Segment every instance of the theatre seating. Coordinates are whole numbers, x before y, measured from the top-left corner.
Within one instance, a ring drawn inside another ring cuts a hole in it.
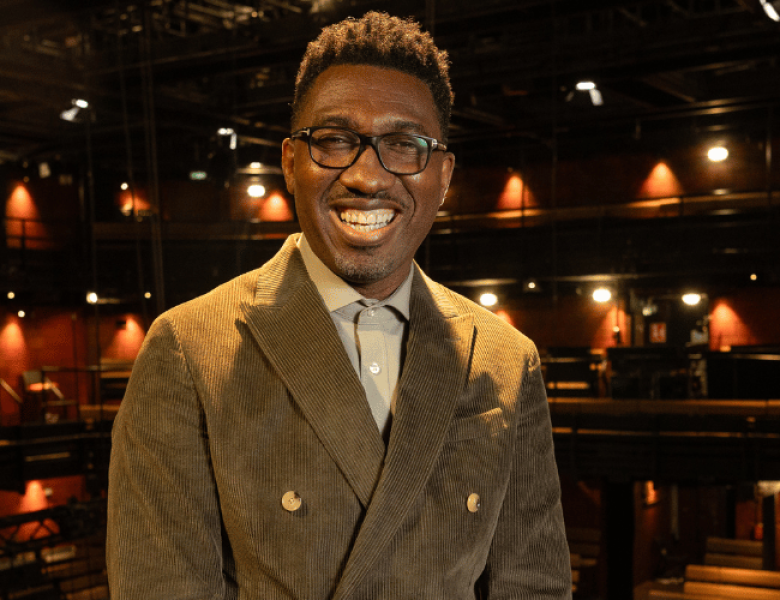
[[[597,567],[600,548],[601,532],[594,528],[567,528],[566,532],[569,545],[572,575],[573,591],[581,597],[593,597],[597,591]]]
[[[685,580],[681,590],[663,589],[650,589],[645,597],[649,600],[776,600],[780,600],[780,572],[762,570],[725,567],[709,565],[687,565],[685,573]]]
[[[763,546],[761,541],[741,540],[711,537],[707,538],[704,562],[708,565],[747,569],[763,569]]]

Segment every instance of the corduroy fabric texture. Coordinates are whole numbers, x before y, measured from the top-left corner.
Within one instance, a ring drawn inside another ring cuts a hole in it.
[[[159,317],[149,330],[114,426],[110,472],[107,559],[112,600],[385,600],[563,599],[571,597],[569,557],[564,532],[548,409],[536,349],[528,339],[489,312],[428,279],[417,268],[413,280],[409,337],[394,420],[387,447],[379,434],[360,383],[291,236],[271,262]],[[281,498],[290,491],[302,498],[298,510],[286,511]],[[470,512],[467,498],[479,494],[479,510]]]

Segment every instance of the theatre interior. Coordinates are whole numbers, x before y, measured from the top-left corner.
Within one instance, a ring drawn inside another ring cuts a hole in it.
[[[575,600],[780,599],[780,508],[780,3],[776,0],[224,0],[0,0],[0,528],[0,600],[102,600],[108,598],[104,557],[107,475],[112,424],[145,333],[157,315],[267,261],[300,226],[280,170],[280,144],[288,134],[294,77],[305,46],[324,25],[374,9],[419,20],[449,54],[455,98],[448,144],[457,161],[451,188],[415,260],[431,277],[482,305],[533,339],[541,353],[561,482]]]

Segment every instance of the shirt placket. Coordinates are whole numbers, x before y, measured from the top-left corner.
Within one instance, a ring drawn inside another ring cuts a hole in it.
[[[381,433],[385,431],[389,419],[392,394],[389,378],[388,360],[385,336],[382,329],[382,317],[381,312],[389,309],[382,307],[369,307],[359,312],[357,326],[357,335],[359,347],[361,381],[366,391],[367,398],[373,415]]]

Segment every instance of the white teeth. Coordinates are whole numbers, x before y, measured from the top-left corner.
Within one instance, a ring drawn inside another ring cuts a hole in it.
[[[371,231],[385,227],[395,217],[395,211],[388,209],[382,209],[367,211],[353,209],[349,209],[341,212],[339,216],[342,222],[347,224],[354,229],[361,232],[366,232]]]

